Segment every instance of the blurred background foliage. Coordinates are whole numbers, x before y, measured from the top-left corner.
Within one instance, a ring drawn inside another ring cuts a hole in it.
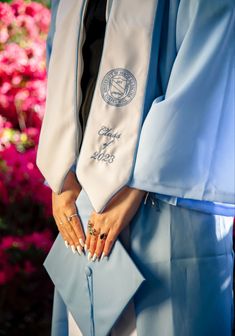
[[[34,1],[12,0],[14,1],[0,1],[0,336],[25,336],[29,335],[42,336],[50,336],[51,312],[52,308],[53,286],[44,268],[43,263],[57,233],[51,210],[51,192],[48,187],[44,185],[44,179],[36,165],[36,154],[41,122],[44,114],[46,94],[46,77],[45,44],[50,22],[49,1]]]
[[[35,2],[38,2],[44,5],[45,7],[46,5],[49,9],[51,1],[49,0],[35,0]],[[5,2],[9,3],[13,1],[11,0],[0,0],[0,2]],[[30,2],[29,0],[28,2]]]

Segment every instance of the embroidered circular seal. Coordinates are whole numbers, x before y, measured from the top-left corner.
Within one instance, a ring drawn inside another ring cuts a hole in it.
[[[137,87],[137,83],[136,79],[133,74],[129,71],[121,68],[116,68],[118,69],[113,69],[108,72],[104,77],[101,84],[101,94],[105,102],[111,105],[119,107],[126,105],[131,102],[134,97],[136,93]]]

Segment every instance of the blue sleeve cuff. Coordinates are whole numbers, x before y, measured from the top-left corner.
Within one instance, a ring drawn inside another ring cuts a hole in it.
[[[75,174],[76,170],[76,163],[75,163],[71,166],[70,170],[74,172]]]

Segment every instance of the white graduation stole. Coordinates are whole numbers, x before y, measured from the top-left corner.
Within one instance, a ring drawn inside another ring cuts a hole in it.
[[[81,48],[83,40],[82,35],[82,24],[84,17],[87,1],[77,0],[60,0],[56,17],[55,31],[50,59],[48,70],[47,92],[46,107],[41,129],[40,134],[36,160],[37,165],[51,188],[55,193],[61,193],[65,177],[78,156],[79,152],[78,149],[82,139],[81,128],[79,123],[77,114],[81,103],[81,89],[79,85],[82,74],[82,67]]]
[[[143,116],[154,25],[159,0],[113,0],[106,28],[103,51],[95,90],[80,152],[76,153],[81,130],[78,121],[78,115],[74,120],[74,89],[79,90],[76,86],[76,80],[80,80],[81,72],[80,59],[76,60],[74,53],[77,47],[78,14],[83,21],[84,9],[88,1],[68,0],[61,0],[58,11],[57,18],[58,28],[55,35],[49,69],[47,106],[44,125],[41,131],[38,156],[38,164],[52,189],[60,191],[63,180],[76,157],[78,157],[76,173],[79,181],[86,192],[96,212],[102,211],[111,197],[127,183],[132,173]],[[51,156],[46,160],[48,136],[50,140],[50,145],[55,147],[50,149]],[[49,122],[53,124],[51,128],[55,131],[51,133],[45,125]],[[78,73],[76,69],[76,61],[78,61]]]
[[[146,87],[150,58],[151,46],[157,2],[156,0],[117,0],[113,2],[109,19],[107,23],[104,48],[95,90],[76,170],[78,179],[89,197],[92,204],[96,211],[101,211],[112,196],[126,184],[131,176],[137,144],[142,122]]]

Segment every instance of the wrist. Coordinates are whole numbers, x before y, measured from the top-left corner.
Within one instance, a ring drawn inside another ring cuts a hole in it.
[[[61,191],[74,190],[77,192],[77,189],[79,192],[82,188],[79,182],[75,173],[71,169],[67,174],[64,181],[63,190]]]
[[[133,193],[137,193],[135,194],[142,196],[143,197],[149,192],[147,191],[133,187],[127,186],[132,192],[133,190]]]

